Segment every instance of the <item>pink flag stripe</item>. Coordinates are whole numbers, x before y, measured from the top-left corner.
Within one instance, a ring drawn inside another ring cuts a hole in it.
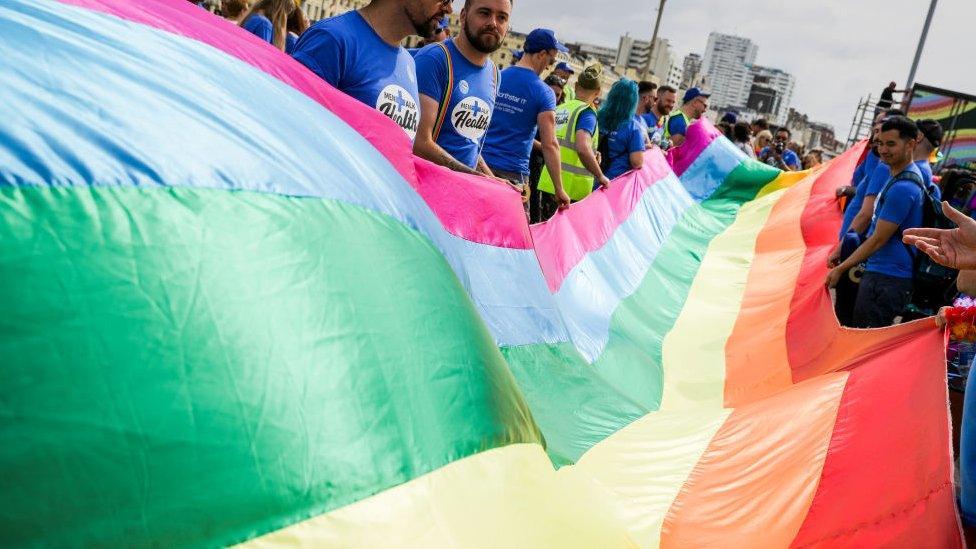
[[[513,190],[485,179],[420,166],[426,164],[413,157],[411,143],[400,127],[373,109],[340,92],[319,78],[300,63],[234,24],[215,16],[184,0],[145,0],[122,3],[103,0],[59,0],[63,3],[100,12],[202,42],[257,68],[301,92],[324,107],[367,139],[425,200],[449,232],[468,241],[504,248],[530,249],[532,245],[527,224],[517,199],[512,200]],[[476,208],[478,212],[476,219],[493,218],[493,224],[477,223],[461,213],[471,214]],[[428,178],[422,181],[418,171]]]
[[[553,245],[537,248],[536,252],[551,291],[555,293],[567,275],[587,254],[600,248],[610,239],[619,226],[627,220],[647,188],[670,175],[670,168],[663,156],[656,149],[646,154],[643,170],[630,172],[614,180],[609,189],[596,191],[584,200],[557,214],[548,221],[531,227],[533,239],[544,241]]]
[[[688,129],[685,142],[680,147],[676,147],[669,150],[669,161],[675,173],[680,177],[711,143],[722,134],[714,125],[707,123],[694,123]]]

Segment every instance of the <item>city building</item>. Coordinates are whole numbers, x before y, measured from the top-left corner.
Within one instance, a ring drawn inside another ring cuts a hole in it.
[[[824,152],[826,157],[833,157],[843,151],[845,145],[837,141],[832,125],[809,120],[808,116],[792,108],[788,108],[785,125],[791,130],[792,140],[803,145],[805,151],[820,150]]]
[[[696,53],[691,53],[684,57],[682,65],[682,72],[680,88],[687,89],[696,86],[702,86],[704,83],[704,76],[702,73],[702,56]]]
[[[584,43],[565,43],[571,53],[577,56],[594,59],[599,61],[607,66],[615,66],[618,55],[618,50],[613,48]]]
[[[302,5],[306,15],[312,22],[332,17],[354,9],[359,9],[366,6],[370,0],[305,0]]]
[[[620,37],[617,56],[614,65],[618,67],[632,68],[638,71],[643,72],[647,65],[650,49],[650,45],[649,41],[634,39],[628,34]]]
[[[682,77],[682,67],[678,65],[673,50],[667,38],[657,38],[652,54],[649,41],[635,39],[625,34],[620,39],[616,60],[614,64],[618,69],[634,69],[638,75],[642,75],[647,67],[649,55],[653,55],[653,59],[650,67],[651,73],[655,78],[650,79],[656,83],[670,85],[676,88],[680,86]]]
[[[779,69],[755,65],[749,68],[749,91],[745,103],[746,107],[766,116],[771,123],[782,125],[786,123],[795,82],[794,76]]]
[[[709,34],[702,65],[702,69],[706,77],[711,94],[711,104],[716,108],[731,106],[743,106],[747,103],[751,86],[751,78],[749,67],[754,64],[759,47],[746,38],[713,32]]]

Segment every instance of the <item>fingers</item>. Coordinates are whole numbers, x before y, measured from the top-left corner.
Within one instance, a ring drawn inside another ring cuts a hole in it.
[[[976,229],[976,221],[975,221],[956,209],[947,202],[943,200],[942,205],[943,211],[948,218],[960,226],[970,226]]]
[[[936,262],[944,266],[953,267],[953,266],[944,252],[941,248],[932,245],[924,241],[920,241],[915,244],[918,249],[925,253]]]
[[[936,248],[940,247],[941,242],[939,239],[906,235],[902,238],[904,243],[910,245],[917,245],[920,241],[932,247]]]
[[[948,230],[929,228],[913,228],[904,230],[903,235],[907,237],[921,237],[933,239],[939,239],[944,233],[948,233]]]

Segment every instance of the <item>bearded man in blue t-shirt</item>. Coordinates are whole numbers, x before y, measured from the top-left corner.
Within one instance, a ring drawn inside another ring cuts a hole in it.
[[[507,34],[512,6],[511,0],[466,0],[460,14],[461,31],[458,36],[440,44],[428,45],[415,56],[421,109],[421,119],[413,150],[416,155],[456,171],[473,174],[494,176],[481,155],[485,136],[490,125],[500,81],[499,72],[488,56],[499,48]]]
[[[420,104],[415,65],[412,57],[400,44],[403,39],[412,34],[428,36],[453,9],[449,0],[373,0],[368,6],[317,23],[304,32],[294,48],[293,57],[337,89],[376,109],[394,121],[413,139],[418,129],[420,114]]]
[[[911,300],[914,274],[914,252],[902,243],[902,231],[921,226],[926,195],[922,173],[914,162],[914,152],[920,140],[919,130],[914,122],[902,115],[886,118],[878,135],[878,155],[889,168],[889,178],[876,201],[874,214],[867,232],[867,239],[845,260],[829,272],[826,281],[828,287],[833,288],[848,270],[860,264],[865,264],[865,272],[862,277],[853,312],[853,328],[872,328],[890,326]]]

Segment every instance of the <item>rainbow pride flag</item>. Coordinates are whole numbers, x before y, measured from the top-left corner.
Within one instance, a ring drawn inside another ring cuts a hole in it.
[[[782,173],[744,157],[706,122],[698,123],[671,161],[650,153],[644,166],[542,225],[527,226],[516,194],[482,179],[456,174],[413,157],[406,135],[387,118],[328,87],[293,59],[183,0],[5,0],[0,9],[0,207],[0,434],[0,541],[3,545],[421,547],[850,547],[963,545],[954,503],[943,337],[929,320],[882,330],[854,331],[838,327],[824,286],[825,260],[840,221],[833,190],[850,179],[859,148],[812,172]]]
[[[957,166],[976,165],[976,101],[959,94],[922,85],[915,85],[907,115],[914,120],[933,119],[939,122],[945,131],[940,149],[944,156],[943,161],[945,166]]]

